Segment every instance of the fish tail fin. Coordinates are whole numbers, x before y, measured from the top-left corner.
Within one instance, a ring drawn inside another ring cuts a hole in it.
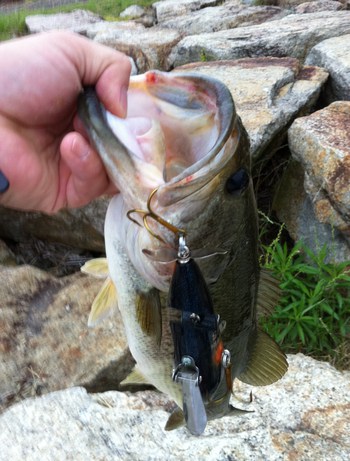
[[[111,314],[114,309],[118,307],[117,291],[115,286],[113,282],[110,277],[107,277],[100,290],[93,302],[88,320],[88,327],[94,327]]]
[[[284,376],[288,368],[288,363],[285,355],[280,348],[269,335],[262,331],[258,330],[257,333],[257,337],[252,351],[251,352],[246,369],[238,377],[239,380],[245,383],[255,386],[262,386],[269,385],[277,381]]]

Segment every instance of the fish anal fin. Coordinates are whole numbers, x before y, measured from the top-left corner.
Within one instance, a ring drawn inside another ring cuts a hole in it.
[[[103,279],[108,277],[109,273],[108,263],[106,258],[96,258],[86,262],[80,269],[81,271],[82,272],[86,274],[91,275],[97,278],[103,278]]]
[[[257,338],[250,356],[246,369],[238,377],[239,380],[247,384],[255,386],[262,386],[269,385],[277,381],[284,376],[288,368],[288,363],[285,355],[271,337],[267,334],[259,330],[257,333]]]
[[[161,305],[159,293],[158,289],[152,289],[147,292],[138,292],[136,300],[136,313],[138,322],[143,332],[149,336],[154,337],[158,346],[160,346],[162,333],[162,320]]]
[[[274,309],[278,303],[280,299],[281,295],[280,282],[273,274],[271,270],[264,268],[260,269],[260,276],[258,293],[257,300],[257,310],[259,316],[267,316],[271,315]]]
[[[143,375],[138,369],[136,366],[135,366],[129,375],[122,381],[120,383],[121,386],[132,385],[140,385],[142,384],[147,385],[151,385]]]
[[[183,411],[181,408],[177,407],[172,413],[168,419],[164,429],[167,431],[170,431],[178,428],[185,425],[185,419]]]
[[[110,315],[114,309],[118,307],[118,300],[116,287],[110,277],[107,277],[100,290],[93,302],[88,320],[88,327],[94,327],[104,319]]]

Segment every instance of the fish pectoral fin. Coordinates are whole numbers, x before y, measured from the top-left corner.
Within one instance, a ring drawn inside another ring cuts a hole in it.
[[[111,314],[114,309],[118,307],[118,300],[116,287],[110,277],[107,277],[100,290],[93,302],[88,320],[88,326],[93,327],[95,326]]]
[[[273,275],[271,270],[264,268],[260,269],[260,277],[257,300],[257,310],[259,316],[267,316],[271,315],[279,301],[281,296],[280,281]]]
[[[161,342],[162,330],[162,321],[161,304],[160,300],[159,291],[154,288],[147,292],[138,292],[136,299],[136,313],[138,322],[143,332],[149,336],[154,337],[158,346],[160,346]]]
[[[129,375],[122,381],[120,383],[121,386],[130,385],[138,385],[143,384],[148,385],[152,385],[143,375],[136,366],[135,366]]]
[[[109,274],[109,270],[108,265],[107,258],[96,258],[86,262],[80,269],[81,271],[82,272],[86,274],[91,275],[97,278],[107,278]]]
[[[185,425],[186,423],[183,411],[181,408],[177,407],[172,413],[168,419],[164,429],[167,431],[170,431],[178,428]]]
[[[246,369],[238,377],[239,380],[247,384],[255,386],[263,386],[272,384],[284,376],[288,368],[288,363],[285,355],[271,337],[267,334],[259,330],[258,331],[257,338],[248,362]]]

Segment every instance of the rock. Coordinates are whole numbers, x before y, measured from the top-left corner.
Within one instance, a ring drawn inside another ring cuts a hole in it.
[[[104,242],[103,231],[105,215],[110,198],[102,197],[82,208],[65,210],[53,215],[35,212],[24,212],[0,207],[0,237],[10,239],[19,242],[23,242],[30,241],[34,238],[62,243],[70,246],[100,252],[104,252]]]
[[[327,262],[341,262],[350,258],[349,243],[342,233],[328,224],[320,222],[315,214],[312,199],[306,192],[304,188],[305,173],[303,168],[299,162],[292,160],[285,171],[276,191],[273,208],[277,215],[279,220],[285,224],[290,235],[294,241],[301,241],[315,253],[319,253],[325,243],[327,246],[327,254],[325,260]]]
[[[78,33],[85,34],[88,25],[99,22],[101,22],[101,17],[87,10],[75,10],[69,13],[60,13],[45,15],[35,15],[27,16],[25,20],[26,25],[30,33],[35,33],[47,31],[55,29],[66,29]]]
[[[131,5],[121,12],[120,15],[121,18],[129,18],[131,19],[140,18],[145,14],[146,10],[145,8],[138,5]]]
[[[271,6],[256,6],[245,8],[241,5],[234,4],[226,4],[213,8],[205,8],[198,11],[163,21],[160,24],[162,28],[168,28],[175,29],[185,35],[189,35],[219,31],[247,25],[258,24],[273,19],[274,20],[287,14],[285,11],[280,8]]]
[[[157,21],[160,23],[169,19],[173,19],[182,15],[202,9],[206,7],[213,7],[218,5],[222,3],[222,0],[167,0],[163,1],[160,1],[153,4],[153,8],[155,9]]]
[[[326,98],[329,103],[336,100],[350,100],[350,34],[336,37],[324,41],[315,46],[310,52],[306,60],[308,64],[319,65],[327,69],[330,75],[326,88]]]
[[[118,31],[124,31],[126,30],[132,32],[137,33],[145,29],[144,25],[131,20],[129,21],[102,21],[89,25],[86,30],[86,36],[91,39],[94,39],[95,36],[100,33],[107,33],[113,30],[117,32]]]
[[[121,18],[129,18],[141,23],[145,26],[150,27],[154,25],[156,21],[155,12],[154,8],[145,8],[138,5],[131,5],[119,14]]]
[[[323,11],[318,13],[308,14],[292,14],[278,20],[261,24],[204,34],[194,35],[183,38],[174,48],[170,54],[168,61],[168,67],[176,67],[191,62],[206,60],[226,60],[247,57],[273,56],[278,57],[288,56],[304,60],[309,51],[314,46],[325,39],[350,33],[350,11]]]
[[[255,389],[237,382],[235,388],[237,397],[247,402],[252,388],[254,400],[251,405],[233,401],[236,406],[255,410],[249,413],[235,415],[209,422],[202,437],[194,437],[184,428],[165,433],[163,429],[172,406],[163,396],[151,391],[131,395],[118,392],[88,395],[84,389],[75,388],[24,401],[7,410],[0,418],[0,428],[1,460],[22,459],[29,461],[40,459],[48,460],[71,459],[75,461],[102,459],[106,461],[121,459],[144,461],[158,461],[162,460],[177,461],[187,460],[191,457],[203,460],[265,460],[274,461],[291,460],[348,461],[350,451],[350,373],[341,373],[329,365],[298,354],[289,357],[290,369],[282,380],[270,386]]]
[[[113,319],[106,321],[94,329],[88,329],[87,321],[92,301],[101,287],[102,281],[79,273],[68,277],[56,278],[31,266],[9,267],[0,266],[0,410],[12,403],[23,398],[77,385],[85,386],[90,390],[116,389],[120,381],[125,377],[132,367],[133,362],[129,353],[119,312],[115,312]]]
[[[293,157],[301,166],[296,168],[299,173],[299,180],[297,185],[292,183],[290,170],[282,188],[283,194],[278,206],[280,219],[285,220],[288,229],[297,240],[308,235],[308,245],[313,238],[315,243],[311,245],[314,249],[316,244],[320,247],[326,243],[329,249],[328,259],[342,261],[350,259],[350,227],[349,223],[350,205],[349,179],[350,175],[350,137],[348,128],[350,124],[350,102],[339,101],[306,117],[298,118],[294,122],[289,130],[289,145]],[[305,192],[300,191],[302,175]],[[322,226],[314,222],[314,217]],[[312,214],[309,210],[312,203]],[[292,208],[294,213],[289,213]]]
[[[135,32],[128,30],[119,31],[113,30],[96,34],[94,40],[100,43],[111,47],[132,57],[140,73],[144,72],[151,69],[164,69],[169,53],[176,43],[180,40],[181,36],[178,31],[158,28],[152,28]]]
[[[344,8],[342,3],[334,0],[317,0],[315,1],[311,1],[299,4],[294,10],[296,14],[313,13],[321,11],[336,11],[340,10]]]
[[[240,60],[196,63],[177,68],[176,71],[197,71],[220,79],[227,85],[231,92],[239,115],[249,135],[251,144],[251,151],[254,161],[263,157],[271,156],[275,148],[280,145],[289,125],[299,113],[308,113],[317,100],[321,88],[327,77],[327,73],[321,69],[314,67],[301,67],[296,59],[288,58],[247,58]]]

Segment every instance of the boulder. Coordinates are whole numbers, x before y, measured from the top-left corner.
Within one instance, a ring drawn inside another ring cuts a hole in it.
[[[104,32],[98,32],[93,39],[97,42],[118,50],[132,57],[140,73],[144,72],[151,69],[164,69],[170,52],[174,46],[181,38],[181,34],[175,30],[163,29],[154,27],[149,29],[141,30],[108,30]]]
[[[229,29],[232,29],[236,27],[257,24],[284,16],[288,13],[280,8],[271,6],[254,6],[246,8],[242,4],[233,3],[231,4],[225,4],[221,6],[206,8],[184,15],[159,22],[162,28],[166,28],[175,29],[185,35],[189,35],[212,32]]]
[[[63,210],[56,214],[52,215],[36,212],[23,212],[2,207],[0,207],[0,237],[19,242],[24,242],[35,238],[62,243],[70,246],[100,252],[104,252],[104,242],[103,231],[105,215],[110,198],[102,197],[84,207],[77,209]]]
[[[166,0],[164,1],[160,1],[153,4],[156,14],[156,18],[159,23],[169,19],[173,19],[186,14],[202,9],[206,7],[213,7],[218,5],[222,3],[222,0]],[[238,4],[238,1],[234,2]]]
[[[131,5],[119,14],[121,18],[129,18],[141,23],[146,27],[150,27],[154,25],[156,21],[156,16],[154,8],[145,8],[138,5]]]
[[[286,56],[298,58],[303,61],[313,46],[326,39],[350,33],[350,11],[323,11],[318,13],[306,14],[291,14],[281,19],[267,22],[262,24],[203,34],[189,36],[184,38],[173,48],[168,60],[168,67],[176,67],[191,62],[203,60],[222,60],[237,59],[245,57],[255,57],[268,56],[281,57]]]
[[[328,102],[339,100],[350,100],[350,34],[325,40],[312,48],[305,62],[314,66],[316,62],[320,66],[325,68],[329,72],[330,76],[326,86],[326,98]]]
[[[23,398],[73,386],[80,385],[94,391],[98,390],[115,389],[132,368],[133,362],[129,354],[123,327],[119,312],[115,312],[112,320],[107,320],[100,326],[90,330],[86,325],[92,301],[101,287],[103,281],[78,273],[69,277],[57,278],[45,272],[30,266],[8,267],[0,265],[0,410],[12,403]]]
[[[176,68],[175,71],[197,71],[222,80],[230,89],[237,111],[250,137],[252,158],[254,162],[262,158],[267,159],[282,142],[288,127],[299,113],[309,113],[317,100],[322,86],[329,75],[323,70],[316,67],[300,66],[298,60],[291,58],[247,58],[242,60],[195,63]]]
[[[163,429],[173,406],[165,397],[152,391],[142,392],[133,395],[116,392],[88,395],[84,389],[74,388],[27,400],[11,407],[0,418],[0,431],[1,459],[23,459],[30,461],[41,459],[53,460],[70,459],[75,461],[98,460],[113,461],[117,459],[144,461],[186,461],[190,458],[204,460],[265,460],[274,461],[291,460],[348,461],[350,450],[350,373],[337,371],[327,363],[319,362],[300,354],[295,356],[289,356],[290,369],[282,380],[273,385],[260,388],[252,388],[237,382],[234,395],[241,401],[233,400],[234,406],[254,411],[248,413],[236,414],[209,422],[203,435],[195,438],[184,427],[167,433]],[[248,405],[249,394],[252,389],[254,402]]]
[[[68,13],[59,13],[46,15],[44,14],[26,16],[25,23],[30,33],[34,33],[43,32],[55,29],[64,29],[85,35],[87,29],[90,24],[101,22],[101,17],[87,10],[75,10]]]
[[[313,13],[321,11],[336,11],[344,9],[344,7],[342,3],[335,0],[317,0],[315,1],[311,1],[299,4],[294,10],[296,14],[309,13]]]
[[[99,33],[107,33],[111,31],[124,31],[126,30],[131,32],[138,33],[146,28],[144,25],[132,20],[126,20],[124,21],[102,21],[89,25],[86,29],[85,34],[88,38],[93,39]]]
[[[280,219],[285,221],[288,229],[297,240],[308,236],[306,243],[316,250],[324,244],[328,244],[329,252],[328,259],[342,261],[350,259],[350,227],[349,223],[350,205],[349,179],[350,175],[350,137],[348,128],[350,124],[350,102],[344,101],[338,101],[325,108],[306,117],[296,119],[288,131],[289,143],[293,159],[297,162],[292,169],[287,171],[276,207]]]

